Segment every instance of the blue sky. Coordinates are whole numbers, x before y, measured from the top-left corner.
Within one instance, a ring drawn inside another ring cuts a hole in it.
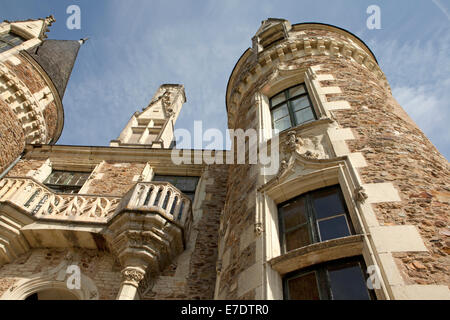
[[[115,139],[134,112],[146,106],[161,83],[179,83],[185,86],[187,98],[176,127],[192,130],[194,120],[202,120],[204,130],[211,128],[226,129],[225,92],[229,75],[240,56],[251,44],[251,39],[263,20],[269,17],[284,18],[294,23],[315,21],[335,25],[353,32],[366,42],[374,53],[391,86],[394,96],[446,158],[450,159],[450,0],[407,0],[385,1],[366,0],[264,1],[234,0],[212,1],[201,0],[183,1],[118,0],[114,1],[19,0],[3,1],[0,7],[0,19],[15,20],[44,17],[52,14],[57,18],[48,35],[54,39],[78,39],[86,37],[91,38],[81,49],[63,101],[65,109],[65,127],[58,144],[97,145],[108,145],[111,139]],[[381,30],[370,30],[366,28],[367,6],[377,4],[381,9]],[[81,9],[81,30],[69,30],[66,26],[67,6],[77,4]]]

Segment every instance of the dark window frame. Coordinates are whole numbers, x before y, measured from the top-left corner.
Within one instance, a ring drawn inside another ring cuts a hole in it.
[[[273,115],[273,111],[278,108],[285,104],[286,104],[288,110],[290,122],[290,126],[287,128],[279,132],[282,132],[303,124],[317,120],[317,116],[316,111],[312,103],[307,87],[305,83],[300,83],[289,87],[277,93],[269,98],[269,106],[271,115],[272,125],[273,129],[275,129],[275,123]],[[299,110],[307,109],[307,108],[311,109],[314,119],[306,121],[301,123],[297,123],[295,116],[295,111],[293,110],[292,101],[293,101],[306,96],[309,102],[309,106]],[[303,86],[305,92],[301,94],[293,95],[295,96],[290,97],[289,93],[292,88],[298,87],[299,86]],[[285,94],[285,100],[282,101],[275,105],[273,105],[272,99],[283,93]]]
[[[48,177],[44,180],[43,184],[52,190],[58,193],[64,193],[77,194],[81,189],[89,177],[91,172],[80,171],[62,170],[53,170]],[[57,181],[51,181],[55,174],[61,174],[60,177],[55,180]],[[77,176],[75,175],[79,175],[75,183],[72,183],[73,177]],[[64,177],[63,174],[66,174],[66,176],[63,181],[59,181]]]
[[[365,283],[365,287],[367,290],[369,300],[377,300],[375,290],[367,288],[367,282],[370,276],[366,271],[367,267],[365,262],[363,256],[359,255],[340,259],[332,260],[311,266],[285,274],[282,279],[283,293],[283,300],[290,300],[289,286],[288,281],[302,277],[314,272],[316,276],[317,289],[319,293],[320,300],[333,300],[333,295],[330,276],[329,272],[332,271],[341,270],[352,266],[358,265],[362,272]]]
[[[196,176],[185,176],[169,175],[165,175],[155,174],[152,179],[152,181],[159,182],[168,182],[175,186],[178,189],[184,194],[190,198],[192,203],[194,202],[195,195],[200,177]],[[196,179],[195,186],[196,187],[192,190],[187,190],[183,188],[180,188],[177,184],[173,182],[172,178],[178,179],[179,178],[185,178]]]
[[[296,197],[282,203],[277,206],[278,219],[280,234],[280,247],[283,254],[299,248],[292,249],[288,251],[286,247],[286,234],[301,228],[306,225],[308,229],[310,240],[310,245],[316,243],[323,242],[320,235],[320,231],[319,222],[332,219],[341,216],[345,216],[347,225],[349,232],[349,236],[354,235],[355,231],[349,211],[346,202],[339,184],[310,191],[302,194]],[[313,204],[314,200],[314,195],[319,193],[335,189],[345,213],[333,214],[335,215],[317,219],[317,214]],[[302,224],[298,224],[288,229],[284,228],[283,215],[280,211],[280,208],[288,204],[295,202],[302,198],[306,199],[305,200],[306,222]]]

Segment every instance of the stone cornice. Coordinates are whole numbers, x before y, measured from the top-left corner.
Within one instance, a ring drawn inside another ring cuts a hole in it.
[[[274,258],[268,262],[273,268],[281,274],[285,274],[297,270],[301,268],[305,268],[311,265],[337,259],[349,257],[361,254],[363,245],[363,235],[352,235],[349,236],[316,243],[290,251]]]
[[[16,114],[22,125],[27,141],[35,143],[45,143],[49,142],[51,137],[48,137],[48,133],[45,118],[41,110],[39,101],[35,97],[28,88],[14,73],[9,71],[7,66],[1,63],[0,64],[0,82],[7,87],[10,91],[15,92],[4,100],[11,106],[12,111]],[[12,103],[17,100],[17,107],[13,108]]]
[[[24,159],[35,159],[44,160],[50,158],[54,165],[66,165],[82,163],[92,167],[98,164],[102,161],[140,163],[145,163],[149,162],[152,167],[158,170],[158,174],[181,174],[191,176],[200,176],[206,164],[205,163],[197,164],[194,161],[194,156],[199,156],[206,152],[210,152],[214,155],[215,151],[205,150],[186,150],[191,152],[191,164],[174,164],[171,159],[172,149],[160,149],[140,148],[118,147],[94,146],[78,146],[56,145],[27,145],[25,149],[25,154]],[[224,163],[226,158],[226,152],[223,153]]]
[[[335,38],[331,35],[325,36],[302,36],[291,31],[290,37],[283,41],[258,54],[249,49],[242,55],[235,67],[230,77],[227,88],[226,98],[226,102],[228,113],[236,113],[236,108],[240,105],[248,90],[260,79],[265,75],[272,73],[279,63],[289,61],[308,56],[333,56],[349,59],[365,67],[388,86],[385,76],[375,60],[374,56],[361,48],[359,43],[353,41],[345,42]],[[338,31],[343,34],[343,30]],[[334,29],[330,32],[336,32]]]

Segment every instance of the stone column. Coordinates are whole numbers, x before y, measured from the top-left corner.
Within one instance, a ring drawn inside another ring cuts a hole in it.
[[[145,271],[139,267],[127,267],[122,270],[122,281],[120,289],[116,300],[136,300],[140,299],[138,291],[139,284],[143,279],[145,275]]]

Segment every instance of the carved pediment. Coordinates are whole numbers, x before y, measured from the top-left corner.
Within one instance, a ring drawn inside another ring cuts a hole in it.
[[[281,154],[279,170],[276,176],[260,188],[260,191],[269,189],[272,187],[311,173],[334,166],[345,158],[342,157],[330,159],[329,155],[324,146],[324,135],[299,136],[294,129],[287,133],[287,137],[285,141],[280,143]]]

